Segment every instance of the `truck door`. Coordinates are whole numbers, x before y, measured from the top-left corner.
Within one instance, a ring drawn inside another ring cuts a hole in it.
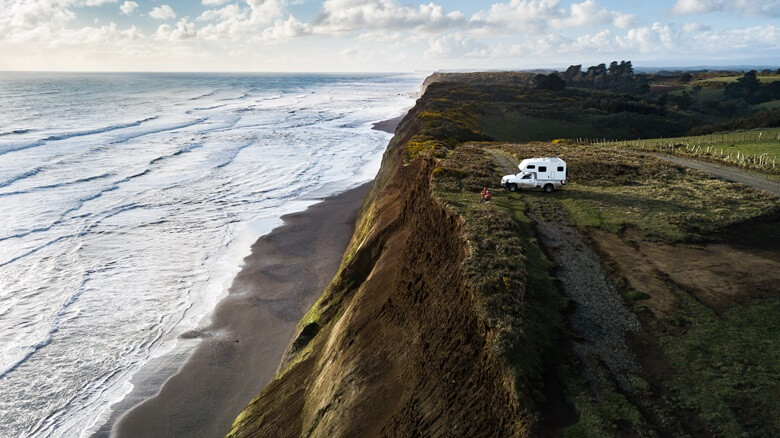
[[[523,175],[519,181],[519,185],[522,187],[527,188],[531,188],[535,186],[535,179],[534,175],[530,173],[527,173]]]

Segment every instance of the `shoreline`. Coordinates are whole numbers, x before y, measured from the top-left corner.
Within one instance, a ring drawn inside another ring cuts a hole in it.
[[[283,224],[257,240],[225,297],[219,303],[212,314],[210,326],[182,334],[180,344],[187,344],[196,339],[201,340],[193,349],[191,344],[159,358],[165,375],[162,385],[159,376],[139,376],[147,390],[158,384],[159,390],[153,397],[135,401],[135,406],[119,413],[92,436],[225,436],[235,418],[273,377],[283,354],[294,335],[298,323],[335,275],[353,231],[358,210],[370,183],[358,187],[324,199],[303,211],[282,216]],[[175,363],[182,354],[187,357],[176,370]]]
[[[408,112],[409,109],[406,109],[400,116],[385,120],[373,123],[371,129],[385,132],[390,134],[394,134],[397,127]]]
[[[284,352],[295,334],[297,324],[333,278],[353,233],[357,214],[371,181],[344,192],[323,198],[303,211],[281,216],[283,223],[269,233],[258,238],[225,296],[218,302],[211,315],[211,325],[183,333],[173,351],[148,361],[131,381],[133,389],[112,406],[108,420],[93,432],[92,437],[127,436],[202,436],[224,436],[239,413],[272,379]],[[403,115],[371,124],[371,129],[393,134],[407,111]],[[223,400],[215,399],[215,391],[221,394]]]

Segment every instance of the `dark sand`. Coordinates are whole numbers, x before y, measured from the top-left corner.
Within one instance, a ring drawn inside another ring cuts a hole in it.
[[[105,436],[113,423],[111,434],[121,437],[222,437],[228,432],[235,418],[272,378],[284,351],[295,334],[296,325],[334,276],[353,231],[357,212],[367,188],[367,184],[309,207],[305,212],[284,216],[285,224],[257,241],[225,298],[219,303],[212,316],[212,325],[185,336],[200,338],[200,342],[182,366],[176,370],[176,357],[159,364],[166,379],[158,393],[97,432],[96,436]],[[141,390],[157,387],[162,383],[147,375],[153,381],[141,382]]]
[[[394,134],[397,127],[405,116],[405,112],[404,115],[394,118],[383,121],[377,122],[372,125],[372,129],[389,133]]]

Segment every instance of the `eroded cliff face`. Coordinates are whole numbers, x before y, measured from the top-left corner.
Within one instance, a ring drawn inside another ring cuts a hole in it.
[[[404,147],[418,127],[419,102],[399,128],[385,156],[381,170],[365,202],[358,224],[338,275],[301,323],[300,334],[292,343],[275,378],[237,419],[229,436],[491,436],[526,436],[531,421],[517,395],[513,378],[496,346],[496,335],[487,322],[478,302],[479,294],[467,281],[463,263],[470,251],[461,220],[442,205],[431,192],[431,174],[434,168],[433,158],[421,156],[410,161],[404,158]]]

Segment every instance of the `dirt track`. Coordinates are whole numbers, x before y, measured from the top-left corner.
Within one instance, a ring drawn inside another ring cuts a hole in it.
[[[694,159],[685,158],[658,153],[645,152],[644,154],[676,164],[707,172],[719,178],[741,183],[756,189],[766,191],[780,197],[780,182],[738,169],[732,167]]]
[[[574,343],[575,354],[583,361],[585,378],[595,390],[599,385],[598,371],[599,363],[606,365],[615,381],[623,390],[632,391],[632,386],[627,378],[628,374],[637,370],[638,364],[626,343],[626,333],[640,330],[639,320],[623,305],[621,296],[612,284],[603,268],[599,257],[591,248],[586,239],[577,229],[565,223],[562,217],[565,213],[558,211],[554,218],[535,210],[533,203],[529,203],[530,211],[528,215],[536,225],[540,240],[548,254],[558,266],[556,276],[561,282],[565,293],[577,304],[570,322],[578,340]],[[508,172],[513,172],[516,166],[508,156],[490,151],[499,166]]]
[[[574,351],[584,364],[584,376],[591,386],[599,392],[598,364],[603,363],[609,370],[614,380],[623,390],[634,391],[627,376],[638,369],[636,358],[630,351],[626,339],[627,333],[640,331],[640,324],[634,314],[624,306],[621,296],[607,276],[601,264],[601,260],[578,230],[557,218],[549,218],[535,212],[528,215],[536,224],[540,240],[549,255],[558,266],[556,277],[561,283],[565,292],[576,304],[571,320],[571,326],[577,338],[574,344]]]

